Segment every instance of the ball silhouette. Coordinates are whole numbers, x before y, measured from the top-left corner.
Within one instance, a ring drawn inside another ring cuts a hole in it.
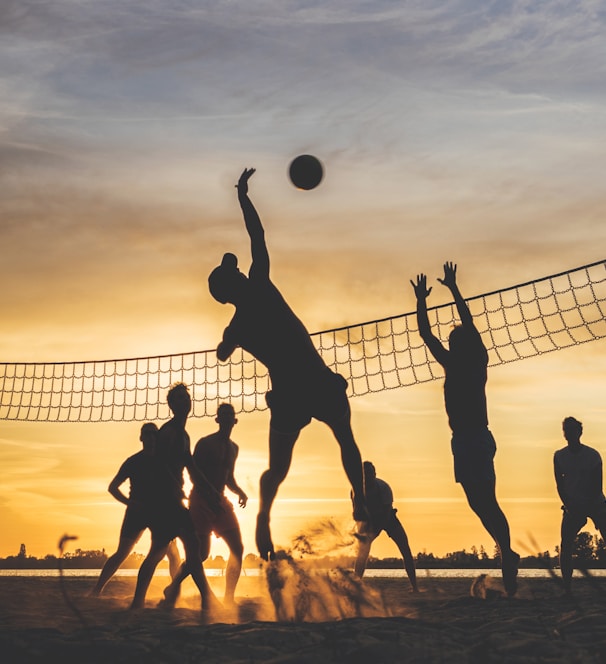
[[[290,164],[289,169],[289,176],[291,181],[297,189],[308,190],[313,189],[319,185],[323,177],[323,167],[319,159],[312,155],[305,154],[297,156]]]

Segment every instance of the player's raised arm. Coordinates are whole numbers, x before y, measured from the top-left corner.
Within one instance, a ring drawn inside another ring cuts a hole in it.
[[[269,277],[269,266],[270,268],[269,256],[265,240],[264,230],[259,216],[255,208],[248,195],[248,182],[250,178],[255,172],[254,167],[243,171],[236,186],[238,193],[238,198],[243,214],[246,228],[251,241],[251,249],[252,263],[250,271],[250,275]]]
[[[417,302],[417,321],[421,337],[428,347],[430,351],[437,361],[444,365],[448,352],[439,339],[432,333],[428,317],[426,300],[431,292],[431,287],[427,288],[427,279],[426,275],[421,273],[417,275],[416,282],[411,281],[415,294]]]
[[[437,280],[443,285],[449,288],[453,296],[462,325],[469,328],[473,327],[475,328],[470,310],[466,302],[463,298],[458,287],[456,280],[457,265],[452,262],[446,262],[444,265],[444,278]]]

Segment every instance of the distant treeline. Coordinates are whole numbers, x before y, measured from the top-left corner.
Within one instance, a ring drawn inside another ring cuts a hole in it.
[[[88,550],[76,549],[59,556],[49,554],[42,558],[27,555],[25,544],[22,544],[17,555],[0,558],[0,569],[56,569],[60,566],[64,569],[101,569],[109,556],[104,550]],[[417,569],[466,568],[491,569],[501,567],[497,550],[490,555],[481,547],[472,546],[470,550],[455,551],[442,556],[437,556],[432,553],[420,552],[415,556]],[[576,566],[586,569],[606,568],[606,545],[601,537],[582,531],[576,538],[573,558]],[[553,555],[548,551],[521,557],[520,568],[534,568],[557,567],[559,560],[559,551],[556,545]],[[301,557],[300,561],[313,562],[314,566],[321,568],[354,568],[355,556],[327,556],[320,557]],[[370,556],[367,565],[369,569],[396,569],[404,567],[400,557],[379,558]],[[138,569],[146,556],[133,551],[123,564],[122,568]],[[245,570],[261,567],[262,561],[256,554],[249,553],[244,557],[243,566]],[[224,569],[227,561],[219,555],[206,559],[204,566],[209,569]],[[168,567],[165,559],[158,567]]]

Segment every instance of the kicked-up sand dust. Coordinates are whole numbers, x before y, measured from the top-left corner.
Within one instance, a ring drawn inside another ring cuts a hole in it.
[[[517,597],[507,598],[501,594],[499,578],[486,577],[480,582],[485,591],[478,592],[478,581],[469,579],[434,578],[419,570],[419,594],[409,593],[407,579],[352,579],[343,571],[297,570],[298,564],[285,558],[268,564],[259,576],[242,576],[235,596],[239,605],[212,617],[201,612],[199,593],[188,579],[175,609],[167,612],[156,608],[168,579],[156,576],[150,588],[145,610],[129,611],[135,578],[113,577],[101,598],[88,597],[96,579],[88,577],[66,577],[65,586],[77,613],[66,603],[57,577],[0,577],[0,654],[4,663],[40,662],[132,664],[140,662],[271,663],[323,663],[374,664],[406,662],[535,663],[606,663],[606,602],[603,583],[591,578],[574,579],[574,596],[566,599],[554,579],[521,579]],[[285,580],[278,603],[271,599],[276,590],[271,574]],[[218,597],[222,597],[224,578],[211,576],[210,582]]]

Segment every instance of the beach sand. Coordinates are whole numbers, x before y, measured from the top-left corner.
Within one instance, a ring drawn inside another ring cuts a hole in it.
[[[135,579],[123,577],[112,578],[101,598],[87,596],[96,579],[87,577],[40,577],[0,577],[0,655],[3,662],[134,663],[142,662],[271,663],[333,663],[365,664],[433,662],[508,663],[529,662],[606,663],[606,604],[602,579],[574,578],[574,598],[564,598],[559,585],[554,579],[521,579],[516,598],[501,596],[498,575],[472,583],[472,579],[434,578],[419,570],[419,594],[409,593],[407,580],[379,578],[356,580],[348,572],[304,572],[283,562],[265,570],[261,576],[242,576],[236,594],[238,608],[213,617],[200,613],[200,597],[189,578],[175,609],[167,612],[156,607],[168,579],[156,576],[149,591],[145,610],[129,611]],[[224,578],[212,577],[210,582],[218,597],[222,597]]]

